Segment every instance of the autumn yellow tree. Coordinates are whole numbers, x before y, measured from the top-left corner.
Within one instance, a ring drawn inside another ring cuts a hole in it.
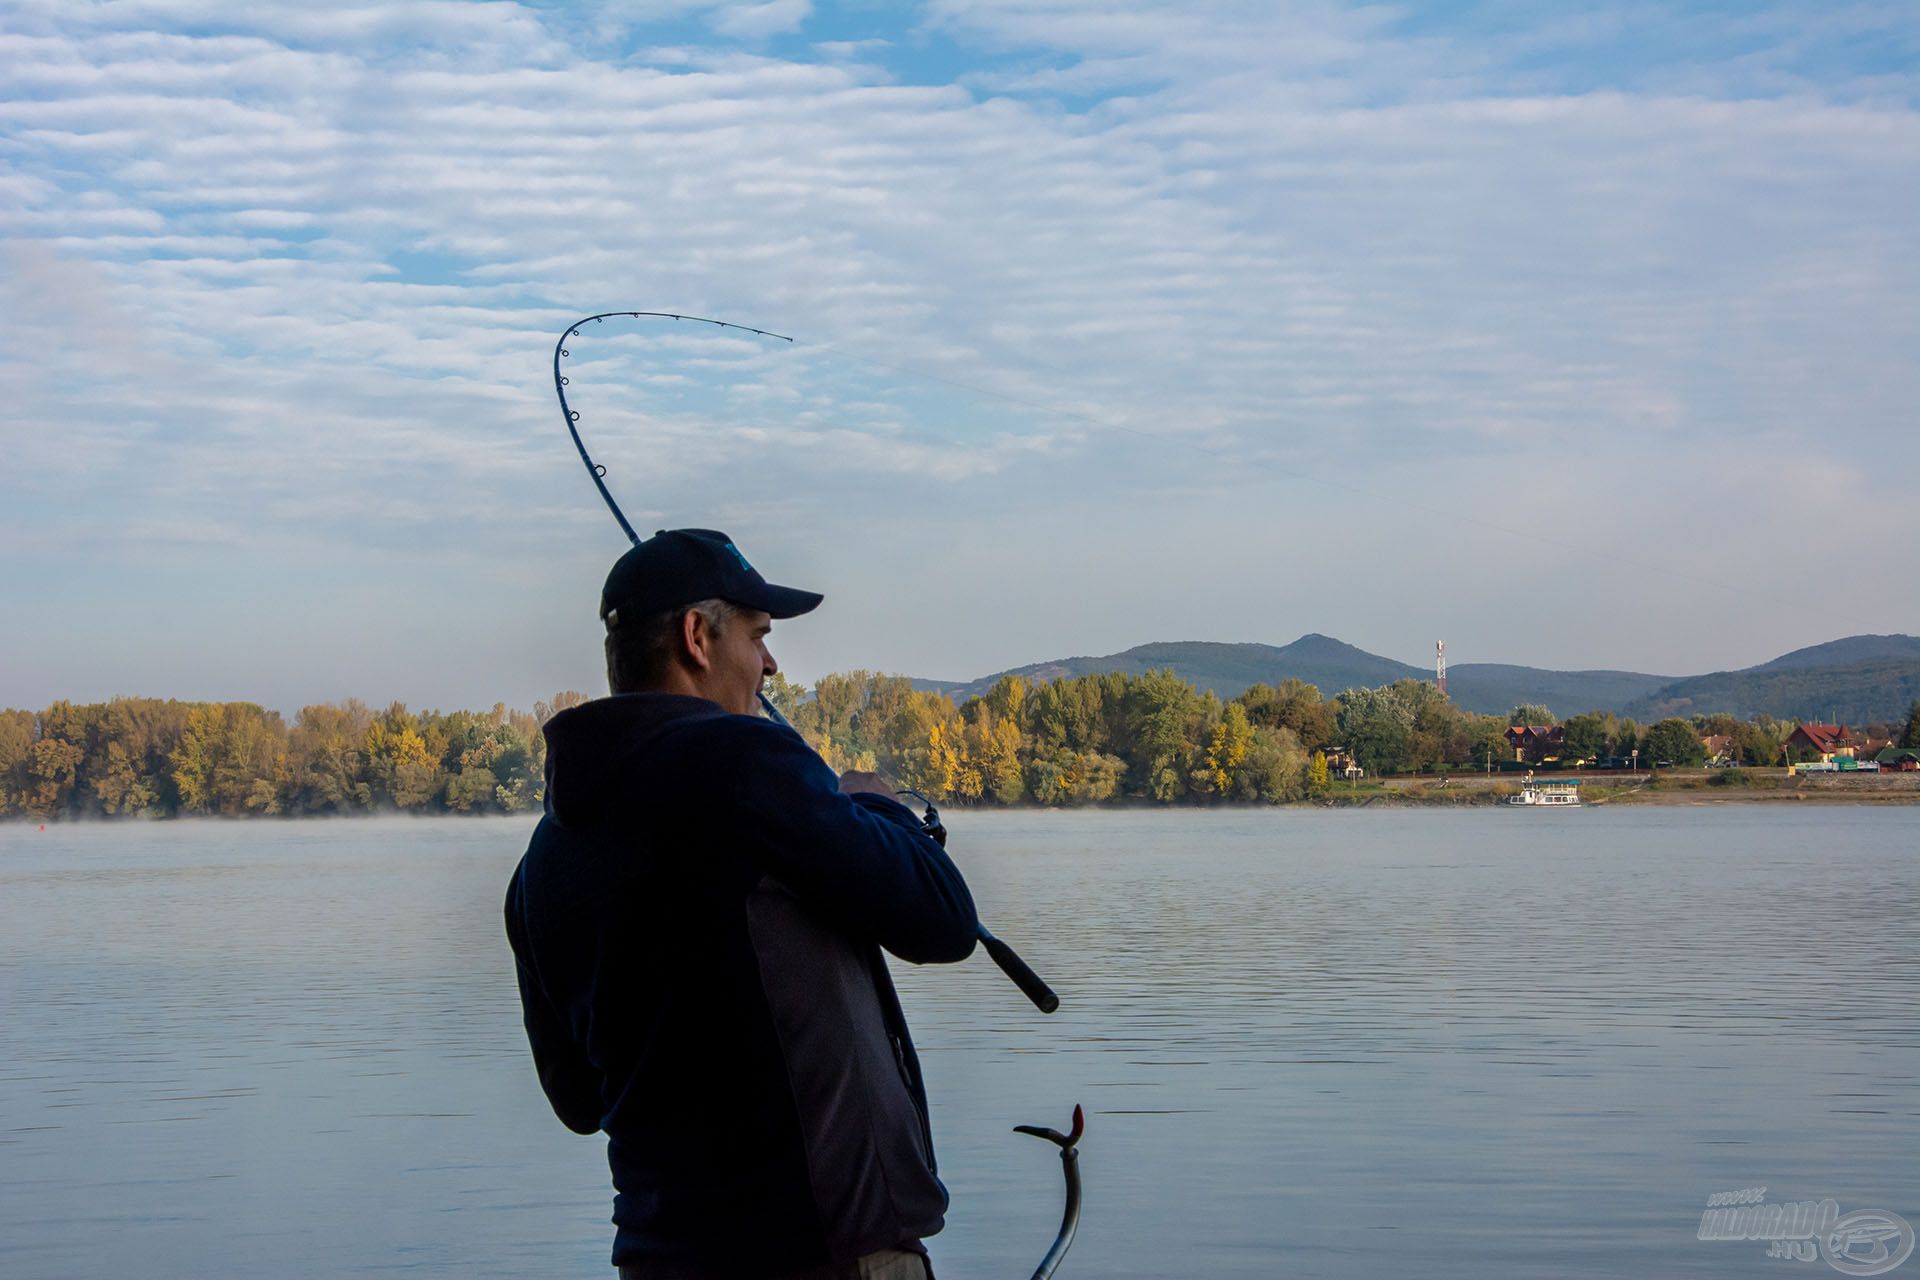
[[[944,720],[937,720],[930,726],[927,750],[927,763],[920,789],[939,799],[951,799],[960,797],[962,779],[965,768],[960,742],[961,731],[958,725]]]
[[[179,745],[171,756],[172,773],[184,812],[235,816],[250,812],[272,813],[279,811],[273,781],[285,755],[286,731],[279,715],[249,702],[194,704],[189,709]]]
[[[365,755],[375,801],[388,801],[401,809],[418,809],[439,793],[439,760],[403,703],[394,703],[369,726],[365,741]]]
[[[0,712],[0,816],[21,811],[27,760],[34,741],[36,719],[29,711],[8,709]]]
[[[1254,733],[1245,709],[1239,702],[1226,704],[1210,736],[1205,757],[1205,780],[1213,794],[1224,797],[1231,794],[1240,768],[1254,744]]]

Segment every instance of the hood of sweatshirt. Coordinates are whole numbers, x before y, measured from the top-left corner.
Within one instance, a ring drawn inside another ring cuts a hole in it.
[[[671,732],[700,721],[732,716],[717,704],[698,697],[660,693],[613,695],[558,712],[546,722],[545,812],[561,826],[578,829],[595,826],[616,806],[630,803],[631,788],[615,784],[632,776],[642,761]]]

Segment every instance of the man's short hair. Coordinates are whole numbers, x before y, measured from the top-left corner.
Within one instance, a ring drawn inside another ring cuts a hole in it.
[[[684,616],[691,611],[700,613],[714,632],[720,635],[742,610],[726,600],[715,598],[631,618],[619,611],[609,614],[605,647],[609,686],[613,695],[655,690],[663,686],[678,654]]]

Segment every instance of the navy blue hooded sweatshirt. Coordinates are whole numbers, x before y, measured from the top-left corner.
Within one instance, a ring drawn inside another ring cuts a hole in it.
[[[547,809],[510,884],[505,907],[529,1039],[541,1083],[560,1120],[582,1134],[605,1130],[614,1185],[615,1265],[666,1258],[745,1277],[778,1274],[916,1242],[941,1229],[948,1195],[936,1175],[920,1070],[880,948],[913,963],[960,961],[973,950],[978,920],[961,874],[909,810],[885,797],[840,795],[834,773],[789,729],[694,698],[651,693],[614,696],[561,712],[547,723]]]

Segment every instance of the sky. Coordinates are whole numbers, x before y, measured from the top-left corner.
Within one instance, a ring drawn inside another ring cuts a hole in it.
[[[636,528],[721,527],[771,580],[825,592],[820,612],[776,626],[772,648],[796,679],[857,667],[950,679],[1161,639],[1285,642],[1318,631],[1402,661],[1502,662],[1684,674],[1744,666],[1842,634],[1919,630],[1920,12],[1909,0],[1732,3],[949,2],[224,4],[206,0],[0,0],[0,706],[130,695],[253,700],[284,710],[346,696],[448,709],[604,690],[597,588],[625,542],[568,441],[553,387],[554,345],[573,320],[602,311],[667,311],[758,327],[792,342],[659,318],[588,324],[562,360],[585,440]]]

